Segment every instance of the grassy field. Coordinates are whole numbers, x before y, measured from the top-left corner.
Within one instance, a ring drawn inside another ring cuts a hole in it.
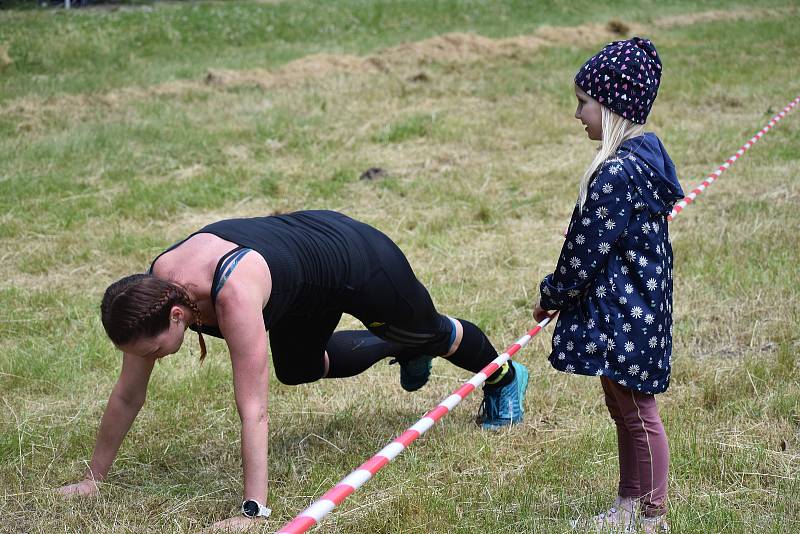
[[[571,77],[586,58],[618,34],[644,34],[656,42],[665,65],[663,84],[648,126],[662,137],[688,191],[800,92],[800,8],[790,0],[774,1],[501,1],[290,0],[116,4],[70,11],[36,9],[18,1],[0,14],[0,318],[0,532],[191,532],[236,512],[240,499],[239,428],[225,346],[215,341],[201,367],[194,338],[155,369],[147,402],[125,443],[99,500],[62,502],[51,490],[78,478],[91,454],[94,432],[120,366],[120,356],[103,334],[98,311],[103,289],[119,277],[142,269],[166,246],[214,219],[314,208],[338,209],[381,228],[400,244],[441,310],[480,323],[499,348],[530,329],[539,280],[552,269],[592,146],[575,120]],[[658,399],[671,445],[670,522],[677,533],[800,532],[800,220],[800,112],[794,111],[671,224],[675,253],[675,359],[672,387]],[[532,369],[525,423],[508,432],[483,433],[472,422],[481,395],[474,394],[329,517],[319,530],[338,533],[570,532],[568,519],[604,510],[616,494],[616,437],[596,379],[557,374],[546,361],[551,334],[544,332],[518,358]],[[263,531],[274,531],[451,392],[469,376],[444,362],[435,362],[432,383],[413,395],[400,390],[396,367],[383,363],[357,378],[293,387],[271,382],[270,504],[275,513]],[[371,181],[358,179],[367,168],[382,167],[386,175]]]

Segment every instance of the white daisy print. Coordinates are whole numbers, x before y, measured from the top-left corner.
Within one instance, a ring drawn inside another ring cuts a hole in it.
[[[605,219],[608,215],[608,208],[604,206],[601,206],[596,209],[596,214],[597,218],[601,219]]]
[[[626,305],[628,301],[626,296],[620,296],[619,299],[619,303],[624,305],[625,303]]]
[[[654,316],[651,314],[646,314],[644,320],[645,323],[649,325],[654,323]]]
[[[572,289],[568,291],[568,296],[571,298],[577,297],[580,293],[580,291],[576,289]]]
[[[648,234],[651,228],[650,229],[650,224],[647,222],[642,225],[642,233],[644,234]]]
[[[570,259],[570,266],[575,269],[579,268],[581,264],[581,263],[580,259],[574,256]]]
[[[635,364],[628,366],[628,373],[631,375],[637,375],[639,372],[639,365]]]
[[[653,231],[657,233],[658,233],[659,229],[659,227],[658,223],[654,222],[652,224]]]
[[[608,194],[612,193],[613,191],[613,187],[611,183],[605,183],[602,187],[602,189],[603,193]]]
[[[626,275],[628,274],[629,270],[627,266],[624,265],[620,267],[620,270],[621,274]]]
[[[610,249],[611,248],[609,243],[603,242],[598,245],[598,252],[605,255],[609,253]]]
[[[656,348],[658,343],[657,337],[655,336],[654,336],[649,339],[649,347],[652,348]]]
[[[646,257],[645,256],[641,256],[638,261],[638,262],[641,267],[645,267],[648,265],[648,261]]]
[[[595,372],[595,376],[602,376],[603,374],[603,370],[601,369],[597,369]]]
[[[581,222],[583,226],[588,226],[592,223],[591,222],[590,218],[586,217],[583,217],[585,218],[582,218]]]
[[[555,345],[559,345],[561,341],[561,336],[557,334],[555,336],[554,334],[552,341],[554,346]]]
[[[609,173],[613,175],[616,175],[622,170],[622,166],[617,164],[612,166],[608,168]]]
[[[663,270],[661,266],[656,266],[656,274],[660,275],[661,273],[662,275]]]
[[[624,363],[626,360],[626,356],[621,354],[617,356],[617,361],[620,363]]]
[[[627,294],[632,294],[634,290],[633,285],[629,283],[627,283],[626,285],[625,283],[624,289]]]
[[[559,352],[557,357],[558,357],[559,360],[564,360],[566,356],[567,355],[563,352]]]
[[[574,373],[575,369],[573,365],[569,364],[565,367],[565,371],[568,373]]]
[[[614,349],[615,347],[615,342],[612,340],[614,339],[609,338],[607,342],[607,348],[609,351]]]
[[[630,314],[632,317],[637,319],[641,317],[643,312],[642,308],[638,306],[634,306],[631,310]]]
[[[595,321],[592,319],[590,319],[587,323],[587,328],[589,329],[593,329],[595,326]]]
[[[582,234],[577,234],[575,238],[575,243],[581,245],[585,243],[585,236]]]
[[[574,332],[578,329],[578,325],[576,324],[572,324],[570,327],[570,331]]]
[[[601,285],[596,288],[596,294],[598,298],[604,298],[606,294],[606,290],[605,286]]]
[[[594,354],[597,350],[597,346],[594,342],[590,342],[586,344],[585,349],[588,355],[589,354]]]
[[[618,384],[624,387],[627,387],[627,381],[623,379],[618,381]]]
[[[631,327],[630,323],[624,323],[622,327],[623,332],[627,333],[630,332],[632,327]]]
[[[645,381],[649,376],[649,374],[647,370],[645,370],[641,372],[640,376],[640,380]]]
[[[566,344],[566,350],[568,351],[572,351],[574,348],[574,344],[572,341],[568,341]]]
[[[562,274],[566,274],[567,270],[565,266],[562,265],[559,269],[559,272]]]
[[[587,272],[584,270],[580,270],[578,273],[578,277],[581,279],[586,279],[588,276]]]
[[[612,230],[615,227],[616,223],[612,220],[610,219],[606,221],[605,226],[608,230]]]
[[[595,191],[591,193],[590,198],[595,201],[597,201],[599,198],[599,193]]]
[[[648,290],[653,291],[657,289],[658,285],[657,281],[653,278],[651,278],[647,280],[646,285],[648,289]]]
[[[631,341],[627,341],[624,346],[625,350],[628,352],[632,352],[635,348],[634,343]]]
[[[631,262],[635,261],[636,257],[636,252],[632,250],[628,250],[625,254],[625,257],[627,261]],[[625,274],[627,273],[622,273]]]
[[[605,333],[601,333],[599,337],[599,339],[601,342],[605,342],[608,338],[608,337]]]

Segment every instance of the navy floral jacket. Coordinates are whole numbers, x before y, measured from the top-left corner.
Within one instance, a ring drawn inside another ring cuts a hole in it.
[[[659,393],[666,390],[670,380],[672,344],[672,282],[673,256],[666,219],[674,204],[684,196],[672,162],[659,139],[652,132],[623,142],[615,155],[602,164],[590,182],[587,199],[582,209],[576,204],[556,269],[541,282],[541,306],[547,310],[560,310],[552,341],[551,363],[557,370],[586,375],[605,376],[625,387],[646,393]]]

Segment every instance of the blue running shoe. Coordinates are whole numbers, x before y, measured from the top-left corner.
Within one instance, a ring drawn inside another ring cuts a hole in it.
[[[511,364],[515,372],[515,377],[512,382],[500,388],[484,389],[484,398],[478,416],[477,422],[486,430],[494,430],[521,422],[524,414],[523,403],[528,383],[528,369],[523,365],[512,360]]]
[[[420,356],[414,358],[399,360],[400,368],[400,381],[403,389],[410,392],[418,390],[426,384],[430,376],[432,367],[432,357],[424,356]]]

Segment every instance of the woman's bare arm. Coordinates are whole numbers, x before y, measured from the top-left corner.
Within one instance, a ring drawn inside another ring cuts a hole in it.
[[[124,353],[121,373],[111,393],[98,430],[92,459],[81,482],[65,486],[57,490],[64,495],[86,495],[97,493],[95,482],[105,480],[123,440],[144,403],[149,379],[155,362],[155,358],[144,358]]]
[[[238,283],[236,287],[224,287],[229,293],[218,301],[217,310],[219,325],[229,347],[233,373],[234,395],[242,426],[241,447],[244,475],[244,500],[253,499],[265,505],[267,497],[268,475],[267,447],[268,443],[268,387],[269,371],[267,349],[267,336],[262,314],[262,299],[259,294]]]
[[[269,267],[259,254],[249,253],[241,262],[218,296],[215,309],[219,326],[229,347],[232,364],[235,400],[242,424],[241,443],[241,452],[243,464],[243,500],[254,500],[266,506],[268,494],[268,389],[269,372],[267,348],[267,334],[262,313],[269,299],[272,287]],[[237,516],[217,522],[210,528],[229,530],[245,529],[253,525],[252,520],[241,516]]]

